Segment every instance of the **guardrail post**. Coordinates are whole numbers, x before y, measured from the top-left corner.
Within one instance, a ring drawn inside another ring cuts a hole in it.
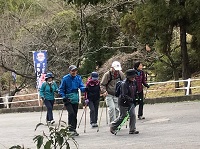
[[[9,109],[9,105],[8,101],[9,97],[10,96],[6,95],[5,98],[6,103],[5,101],[6,105],[6,108]]]
[[[187,82],[188,80],[187,87],[186,95],[189,95],[190,86],[191,82],[191,78],[188,78]]]

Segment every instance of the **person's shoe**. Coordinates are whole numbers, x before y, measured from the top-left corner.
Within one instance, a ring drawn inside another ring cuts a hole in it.
[[[146,118],[142,116],[138,116],[138,119],[141,120],[145,119]]]
[[[69,131],[70,135],[73,136],[78,136],[80,135],[76,132],[78,131]]]
[[[116,134],[115,133],[116,129],[115,131],[114,127],[110,127],[110,131],[112,134]]]
[[[47,125],[50,125],[51,123],[51,121],[46,121]]]
[[[133,130],[135,131],[129,131],[129,134],[139,134],[139,131]]]
[[[77,131],[74,131],[74,136],[79,136],[79,132],[78,134]]]
[[[98,124],[96,123],[94,123],[94,127],[98,127]]]
[[[56,122],[53,120],[51,120],[50,123],[53,124]]]
[[[95,123],[91,123],[91,127],[94,128],[95,127]]]

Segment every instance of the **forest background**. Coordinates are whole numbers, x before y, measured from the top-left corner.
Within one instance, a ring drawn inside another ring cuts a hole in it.
[[[48,71],[52,72],[55,76],[56,82],[59,84],[62,77],[67,74],[69,65],[74,64],[79,68],[79,73],[85,81],[92,71],[98,71],[101,77],[110,67],[113,60],[117,60],[121,62],[124,71],[133,67],[134,62],[137,60],[141,61],[145,66],[145,70],[149,77],[150,81],[161,81],[187,79],[199,73],[200,69],[200,8],[200,1],[192,0],[108,0],[47,0],[0,0],[0,92],[0,96],[5,96],[6,92],[12,95],[24,88],[35,88],[36,84],[36,78],[34,73],[34,69],[32,51],[48,50]],[[12,80],[12,71],[17,75],[16,82]],[[178,82],[174,84],[177,89],[180,85]],[[188,86],[187,82],[183,85]]]

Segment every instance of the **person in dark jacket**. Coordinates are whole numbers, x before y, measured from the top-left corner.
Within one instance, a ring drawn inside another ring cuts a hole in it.
[[[149,86],[146,82],[146,78],[143,69],[142,71],[143,67],[142,63],[138,61],[139,62],[135,62],[134,67],[135,71],[136,69],[137,74],[136,78],[138,89],[138,100],[137,102],[139,106],[138,111],[138,119],[141,120],[146,118],[144,116],[143,118],[143,114],[144,98],[143,85],[148,88],[149,88]]]
[[[40,96],[42,99],[44,103],[47,108],[47,113],[46,118],[47,124],[54,124],[55,122],[53,118],[53,111],[52,113],[54,102],[55,102],[54,93],[54,92],[58,92],[58,88],[56,83],[53,80],[54,77],[52,73],[47,73],[45,77],[45,80],[42,85],[40,89]]]
[[[92,72],[90,77],[89,77],[87,82],[86,85],[85,100],[85,104],[89,105],[90,111],[90,123],[92,127],[92,128],[97,127],[98,127],[97,123],[98,117],[98,111],[100,96],[100,81],[98,79],[98,73],[96,72]]]
[[[78,71],[77,67],[75,65],[71,65],[70,67],[69,65],[69,74],[66,75],[62,78],[61,83],[59,89],[59,93],[63,100],[65,106],[68,112],[68,120],[69,130],[72,134],[73,135],[77,136],[79,135],[76,130],[77,126],[77,117],[79,101],[79,96],[78,89],[80,89],[82,93],[83,92],[85,91],[85,87],[82,81],[82,80],[81,76],[77,75],[77,71]]]
[[[138,134],[139,132],[140,131],[136,131],[136,125],[135,127],[136,122],[135,107],[134,103],[136,98],[137,86],[135,79],[136,75],[136,71],[132,69],[130,69],[126,71],[126,79],[121,83],[121,87],[120,92],[118,103],[120,111],[120,116],[112,122],[111,121],[110,127],[110,131],[113,135],[114,134],[118,126],[121,124],[127,113],[127,111],[128,111],[130,115],[129,128],[129,134]]]

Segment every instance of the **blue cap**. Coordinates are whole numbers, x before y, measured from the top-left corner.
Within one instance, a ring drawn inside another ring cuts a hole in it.
[[[75,65],[71,65],[70,67],[69,65],[69,71],[77,70],[77,67]]]
[[[45,79],[46,80],[49,78],[54,78],[53,74],[49,72],[49,73],[46,74]]]
[[[99,76],[97,72],[92,72],[91,75],[92,80],[98,80],[98,76]]]

